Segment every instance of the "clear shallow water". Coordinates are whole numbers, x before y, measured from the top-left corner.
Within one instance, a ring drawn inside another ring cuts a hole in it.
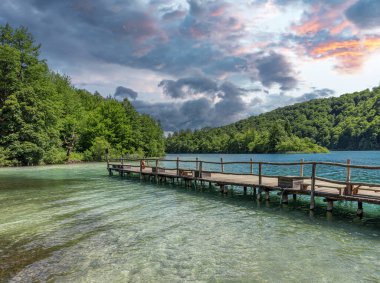
[[[309,214],[306,196],[286,206],[280,206],[278,197],[272,195],[270,203],[258,202],[249,195],[245,196],[236,191],[233,196],[224,196],[212,191],[196,191],[169,185],[158,186],[148,183],[108,176],[104,164],[87,164],[83,165],[0,169],[0,281],[21,282],[29,281],[86,282],[173,282],[194,281],[223,282],[227,281],[242,282],[356,282],[361,281],[380,282],[380,207],[364,204],[365,216],[362,220],[355,216],[355,206],[345,202],[336,203],[336,208],[332,216],[325,213],[325,204],[319,201],[315,213]],[[294,156],[283,155],[280,161]],[[237,160],[235,155],[230,158]],[[231,156],[224,156],[225,160]]]

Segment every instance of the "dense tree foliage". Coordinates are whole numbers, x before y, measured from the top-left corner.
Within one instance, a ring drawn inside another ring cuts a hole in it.
[[[277,109],[273,111],[246,119],[227,126],[216,128],[206,128],[201,130],[176,132],[167,138],[167,152],[203,152],[216,153],[220,152],[235,153],[254,152],[258,153],[271,152],[290,152],[294,151],[311,152],[322,152],[327,148],[337,150],[380,150],[380,87],[370,90],[366,90],[332,98],[318,99]]]
[[[0,26],[0,165],[23,165],[59,163],[72,160],[99,160],[104,156],[105,148],[109,149],[112,155],[132,154],[152,156],[159,156],[164,154],[164,142],[163,131],[157,122],[148,116],[137,113],[128,100],[121,102],[111,98],[104,98],[97,93],[92,94],[84,90],[77,89],[72,86],[68,77],[57,74],[50,71],[45,61],[39,59],[39,52],[40,46],[35,44],[32,35],[23,27],[14,30],[10,25]]]

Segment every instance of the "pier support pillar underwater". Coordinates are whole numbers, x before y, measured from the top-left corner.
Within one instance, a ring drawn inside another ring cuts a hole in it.
[[[281,195],[281,204],[288,204],[288,192],[284,191],[283,191]]]
[[[220,186],[220,192],[223,194],[228,194],[228,187],[226,185],[222,184]]]
[[[327,209],[325,209],[329,212],[332,212],[333,208],[333,202],[334,204],[333,200],[327,199],[326,198],[327,205]]]
[[[357,213],[356,212],[357,216],[362,217],[364,213],[363,207],[363,203],[362,202],[358,202],[358,206]]]
[[[268,189],[266,189],[265,192],[265,200],[268,201],[270,200],[270,194]]]

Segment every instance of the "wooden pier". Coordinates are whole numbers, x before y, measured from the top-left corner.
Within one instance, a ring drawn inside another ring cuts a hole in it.
[[[264,197],[268,201],[270,197],[270,192],[277,192],[281,197],[281,203],[288,203],[288,195],[292,195],[294,200],[299,195],[310,195],[310,210],[315,209],[315,197],[322,197],[327,204],[327,211],[332,211],[334,202],[340,200],[357,202],[357,216],[363,216],[363,203],[380,204],[380,183],[367,183],[351,181],[351,169],[358,169],[365,170],[368,175],[380,169],[380,166],[352,165],[349,159],[346,163],[318,162],[284,162],[256,162],[251,160],[247,162],[224,162],[222,158],[219,162],[197,160],[163,159],[148,158],[144,159],[135,159],[120,158],[107,160],[107,170],[111,176],[116,171],[120,176],[129,175],[135,175],[142,179],[154,179],[157,183],[168,181],[173,183],[184,182],[187,187],[209,184],[209,187],[213,184],[220,188],[222,193],[226,193],[234,187],[242,187],[245,194],[250,187],[253,194],[260,198]],[[335,180],[318,177],[317,170],[319,166],[343,167],[345,172],[345,180]],[[299,168],[299,176],[264,175],[263,167],[267,168],[273,166],[285,167],[294,166]],[[238,173],[225,170],[226,165],[237,165],[249,167],[248,173]],[[311,166],[311,176],[304,176],[304,166]],[[173,166],[160,167],[160,163],[173,164]],[[219,169],[217,170],[205,170],[206,166]],[[258,168],[255,173],[254,167]]]

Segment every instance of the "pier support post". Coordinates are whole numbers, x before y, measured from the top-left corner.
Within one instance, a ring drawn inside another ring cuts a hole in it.
[[[358,202],[358,206],[357,213],[356,212],[357,216],[362,217],[364,213],[363,208],[363,204],[362,202]]]
[[[325,209],[329,212],[332,212],[333,208],[333,200],[329,199],[326,199],[327,205],[327,209]]]
[[[301,159],[300,162],[300,176],[303,177],[304,173],[304,166],[303,162],[304,164],[304,159]]]
[[[156,159],[155,162],[155,178],[157,184],[158,182],[158,159]]]
[[[259,185],[262,185],[262,164],[260,161],[259,166]]]
[[[220,187],[220,192],[223,193],[224,191],[224,185],[221,184]]]
[[[226,185],[222,184],[220,186],[220,192],[223,194],[228,194],[228,187]]]
[[[270,194],[268,189],[266,189],[265,192],[265,200],[268,201],[270,200]]]
[[[259,200],[259,202],[262,198],[262,189],[260,188],[258,189],[257,200]]]
[[[297,199],[297,194],[293,194],[293,200],[296,201]]]
[[[281,203],[284,204],[288,204],[288,192],[284,191],[283,191],[281,195]]]
[[[352,193],[352,188],[350,183],[351,177],[351,171],[350,166],[351,162],[350,159],[347,159],[346,176],[346,188],[345,192],[347,195],[351,195]]]
[[[123,177],[124,163],[123,157],[122,155],[120,159],[121,165],[121,167],[119,169],[119,173],[120,177]]]
[[[247,193],[247,187],[245,185],[243,189],[244,191],[244,195],[248,194]]]
[[[256,197],[257,195],[257,191],[256,187],[253,187],[253,196]]]
[[[229,186],[223,186],[223,192],[224,194],[228,194],[228,190],[229,192],[228,187]]]
[[[179,175],[179,157],[177,157],[176,164],[176,176],[180,176]],[[178,177],[177,178],[177,184],[178,182]]]
[[[312,168],[312,182],[311,187],[310,204],[310,210],[314,210],[315,208],[315,193],[316,171],[316,163],[313,163]]]

